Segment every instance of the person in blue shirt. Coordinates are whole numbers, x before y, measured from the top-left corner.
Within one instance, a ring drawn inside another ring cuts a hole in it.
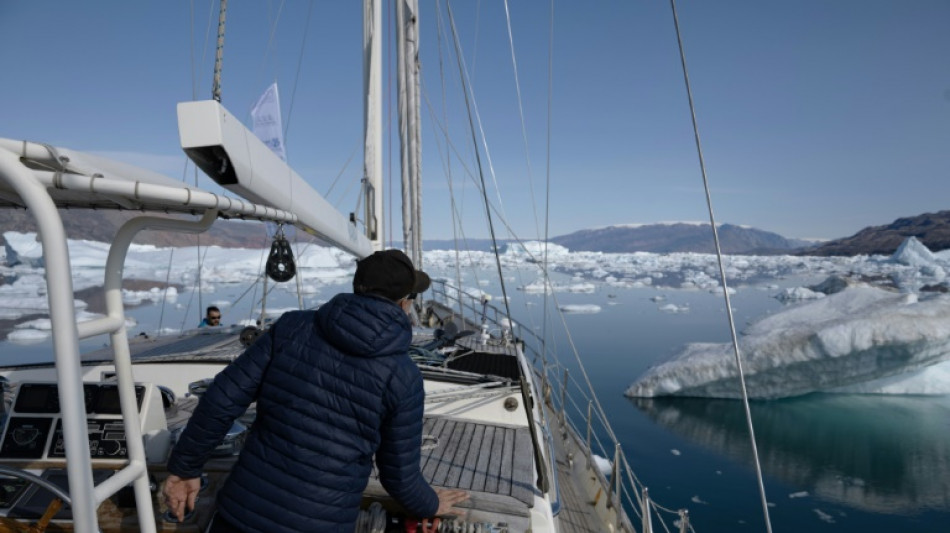
[[[256,400],[258,413],[237,462],[216,498],[217,509],[209,533],[237,531],[279,533],[308,532],[353,533],[365,489],[375,462],[382,487],[414,518],[461,513],[454,506],[470,497],[464,490],[433,489],[420,473],[424,394],[422,375],[407,353],[413,334],[408,314],[415,295],[429,289],[430,277],[417,269],[401,250],[379,251],[358,262],[353,281],[353,293],[340,293],[315,311],[286,312],[240,356],[219,374],[202,398],[169,457],[163,493],[169,510],[180,520],[194,505],[200,486],[202,468],[233,423]]]
[[[222,316],[221,312],[219,308],[215,306],[209,306],[206,310],[206,317],[202,319],[198,327],[200,328],[209,326],[213,327],[221,325],[221,320]]]

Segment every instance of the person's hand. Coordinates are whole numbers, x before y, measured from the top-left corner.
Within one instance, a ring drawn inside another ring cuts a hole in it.
[[[167,507],[179,522],[183,522],[186,510],[190,511],[194,509],[200,487],[200,477],[184,479],[172,474],[166,480],[163,489],[163,493]]]
[[[435,516],[454,515],[459,515],[464,513],[464,511],[453,506],[469,499],[469,493],[465,491],[456,489],[448,489],[434,488],[439,500],[439,507]]]

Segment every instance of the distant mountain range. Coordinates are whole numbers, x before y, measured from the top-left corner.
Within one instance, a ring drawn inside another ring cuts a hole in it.
[[[892,254],[908,236],[914,236],[934,252],[950,248],[950,210],[898,219],[890,224],[865,228],[853,236],[817,244],[807,241],[786,238],[778,234],[744,226],[723,224],[718,228],[722,251],[729,254],[763,255],[772,254],[828,255]],[[583,230],[551,238],[553,242],[574,251],[627,252],[641,251],[659,253],[686,252],[710,253],[714,251],[713,240],[708,223],[677,222],[652,224],[622,225]],[[111,240],[122,223],[137,213],[112,211],[62,210],[67,235],[71,238],[106,242]],[[213,244],[226,247],[267,247],[270,243],[262,224],[242,221],[220,221],[199,238],[202,245]],[[146,230],[134,242],[159,246],[194,246],[198,241],[196,236]],[[23,210],[2,210],[0,214],[0,234],[7,231],[36,232],[36,226],[30,214]],[[485,251],[492,250],[489,239],[466,239],[458,244],[461,249]],[[456,248],[453,240],[428,240],[423,244],[426,250]]]

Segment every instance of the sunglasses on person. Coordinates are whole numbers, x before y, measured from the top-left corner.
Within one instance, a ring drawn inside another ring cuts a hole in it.
[[[210,315],[207,317],[209,321],[217,321],[221,319],[221,316],[219,315],[213,316],[215,315]]]

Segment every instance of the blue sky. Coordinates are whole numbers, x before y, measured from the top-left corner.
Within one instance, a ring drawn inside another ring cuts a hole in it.
[[[950,208],[950,2],[877,0],[768,2],[680,0],[677,5],[717,221],[753,226],[797,238],[837,238],[902,217]],[[507,221],[521,239],[544,234],[545,181],[550,177],[550,235],[615,224],[708,219],[669,3],[662,1],[569,1],[555,4],[550,142],[548,153],[549,1],[510,1],[509,6],[523,112],[519,108],[502,1],[454,1],[452,7],[495,178],[482,151],[486,181],[498,184]],[[217,9],[209,1],[0,2],[0,47],[5,73],[0,88],[0,136],[34,140],[106,154],[193,182],[178,144],[175,103],[210,97]],[[275,79],[280,85],[288,158],[298,172],[344,211],[354,210],[361,169],[361,6],[355,1],[290,1],[230,2],[224,52],[223,104],[243,119],[258,96]],[[441,38],[433,0],[420,0],[422,12],[424,230],[428,238],[452,238],[448,173],[469,238],[488,234],[468,169],[473,169],[471,135],[458,87],[459,77],[443,2]],[[452,157],[431,119],[434,115],[451,131]],[[398,174],[398,156],[389,158],[386,169]],[[203,176],[198,185],[212,188]]]

